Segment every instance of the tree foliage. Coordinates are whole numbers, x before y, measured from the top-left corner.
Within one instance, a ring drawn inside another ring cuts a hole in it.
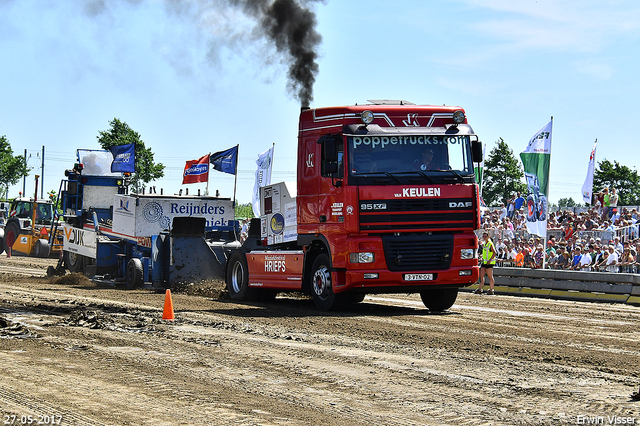
[[[496,147],[491,150],[488,157],[485,161],[483,192],[483,198],[488,206],[495,206],[501,203],[506,203],[517,192],[526,193],[527,189],[526,184],[522,181],[524,174],[520,161],[514,156],[513,152],[501,137],[496,143]]]
[[[638,172],[620,164],[616,161],[612,162],[606,159],[601,162],[599,162],[594,174],[593,193],[601,192],[605,187],[611,189],[615,188],[619,198],[618,205],[640,205],[640,178]]]
[[[566,208],[581,207],[581,203],[576,203],[576,201],[571,197],[567,198],[560,198],[558,202],[558,208],[561,210]]]
[[[110,147],[118,145],[135,144],[135,170],[131,182],[131,189],[140,192],[145,188],[145,184],[163,177],[165,166],[161,163],[154,163],[154,155],[150,148],[146,148],[139,133],[130,128],[127,123],[115,118],[110,123],[110,129],[99,132],[98,142],[103,149],[109,149]]]
[[[24,156],[14,156],[9,142],[5,135],[0,136],[0,198],[7,198],[9,186],[16,184],[20,179],[28,175],[29,169],[25,164]]]
[[[252,218],[254,217],[252,204],[250,203],[247,203],[243,204],[237,204],[235,214],[236,218],[244,219],[245,218]]]

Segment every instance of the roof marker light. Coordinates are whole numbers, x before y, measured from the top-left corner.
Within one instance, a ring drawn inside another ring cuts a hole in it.
[[[461,124],[463,123],[465,119],[465,115],[463,111],[459,110],[458,110],[453,113],[453,122],[456,124]]]
[[[366,110],[361,113],[361,119],[364,124],[367,125],[373,122],[374,118],[374,116],[373,112],[369,110]]]

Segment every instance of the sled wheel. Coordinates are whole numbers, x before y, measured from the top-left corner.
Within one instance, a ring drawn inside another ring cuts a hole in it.
[[[136,288],[141,287],[144,281],[143,278],[143,266],[141,260],[137,258],[131,258],[127,264],[126,275],[126,284],[127,288]]]

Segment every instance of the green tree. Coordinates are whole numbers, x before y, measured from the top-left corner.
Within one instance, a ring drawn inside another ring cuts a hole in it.
[[[572,197],[568,198],[563,198],[559,199],[558,204],[558,208],[561,210],[567,208],[577,207],[581,207],[581,205],[575,201]]]
[[[601,162],[599,162],[594,174],[593,193],[599,192],[606,188],[612,189],[615,188],[619,198],[618,205],[636,205],[640,204],[640,177],[636,170],[632,170],[628,167],[620,164],[616,161],[612,162],[606,159]]]
[[[9,186],[16,184],[20,179],[28,175],[30,169],[25,164],[24,156],[14,156],[9,142],[5,135],[0,136],[0,199],[7,198]]]
[[[527,189],[526,184],[522,181],[524,174],[520,161],[514,156],[513,152],[501,137],[496,143],[496,147],[492,149],[485,163],[483,190],[483,197],[488,206],[493,206],[505,203],[517,192],[526,193]]]
[[[247,218],[252,218],[254,217],[252,204],[251,203],[248,203],[244,204],[237,204],[236,206],[236,210],[235,212],[236,218],[242,219]]]
[[[145,184],[163,177],[165,166],[161,163],[154,163],[154,155],[150,148],[146,148],[139,133],[130,128],[127,123],[115,118],[110,122],[110,129],[99,133],[98,142],[103,149],[109,149],[110,147],[118,145],[135,144],[135,172],[132,177],[130,189],[140,193],[145,188]]]

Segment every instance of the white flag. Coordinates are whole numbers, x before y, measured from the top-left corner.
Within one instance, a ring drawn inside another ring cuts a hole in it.
[[[588,166],[587,175],[585,181],[583,185],[582,190],[583,199],[586,204],[592,204],[592,195],[594,175],[595,159],[596,150],[597,142],[597,138],[592,149]]]
[[[255,175],[255,181],[252,199],[252,205],[255,218],[256,217],[260,217],[260,188],[271,183],[271,177],[273,161],[274,147],[274,146],[259,155],[257,161],[256,159],[257,169]]]

